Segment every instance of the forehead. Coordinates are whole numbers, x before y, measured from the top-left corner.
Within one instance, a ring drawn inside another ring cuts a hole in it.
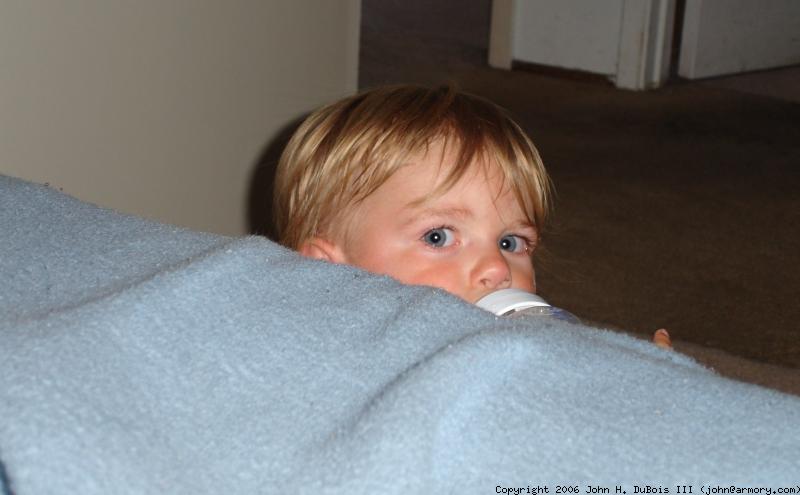
[[[505,170],[491,154],[484,152],[470,154],[467,161],[458,143],[441,139],[434,142],[424,149],[408,156],[403,165],[389,179],[389,189],[399,187],[418,194],[408,200],[412,205],[421,204],[442,196],[451,196],[468,186],[472,189],[487,189],[496,199],[513,191],[512,182],[506,175]]]
[[[523,207],[511,189],[500,167],[492,161],[477,161],[467,164],[457,163],[458,155],[454,150],[443,149],[441,145],[436,145],[423,152],[410,156],[404,165],[396,170],[394,174],[359,205],[362,220],[373,217],[369,212],[374,211],[390,212],[404,217],[406,221],[418,215],[463,217],[476,211],[502,210],[504,216],[514,217],[518,221],[528,220]],[[452,176],[457,168],[458,176]]]

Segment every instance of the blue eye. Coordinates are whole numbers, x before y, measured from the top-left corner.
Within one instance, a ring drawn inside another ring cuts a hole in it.
[[[511,252],[520,252],[527,249],[527,245],[525,241],[518,236],[514,235],[507,235],[500,239],[499,243],[499,247],[503,250]]]
[[[449,228],[441,227],[442,228],[431,229],[423,235],[422,240],[430,246],[438,248],[446,247],[452,244],[454,241],[453,231]]]

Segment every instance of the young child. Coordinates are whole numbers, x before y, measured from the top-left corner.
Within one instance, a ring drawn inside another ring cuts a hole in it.
[[[353,265],[375,273],[391,276],[403,283],[439,287],[473,304],[488,293],[508,287],[536,292],[533,255],[547,217],[551,184],[535,146],[505,112],[487,100],[446,87],[432,89],[413,86],[394,86],[370,90],[324,107],[309,116],[292,137],[280,160],[275,180],[274,203],[276,230],[281,243],[309,257]]]

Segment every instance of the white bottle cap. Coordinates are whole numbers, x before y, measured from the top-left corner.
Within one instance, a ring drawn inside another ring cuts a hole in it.
[[[501,316],[534,307],[550,307],[550,305],[537,295],[523,290],[510,288],[511,289],[502,289],[491,293],[485,296],[475,303],[478,307],[491,312],[496,315]]]

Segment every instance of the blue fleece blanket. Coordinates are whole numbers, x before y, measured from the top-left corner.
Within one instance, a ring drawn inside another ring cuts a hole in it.
[[[715,484],[776,487],[800,484],[800,401],[797,397],[719,377],[686,358],[623,335],[546,319],[511,320],[498,318],[436,289],[406,286],[353,268],[307,260],[260,237],[228,238],[178,229],[88,205],[43,186],[0,176],[0,482],[5,493],[27,494],[486,493],[547,484],[552,494],[558,485],[598,484],[634,495],[634,485],[668,488],[674,494],[676,485]]]

